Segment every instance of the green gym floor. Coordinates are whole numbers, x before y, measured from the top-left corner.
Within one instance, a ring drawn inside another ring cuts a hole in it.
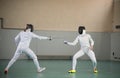
[[[46,69],[46,70],[40,73],[38,73],[36,72],[36,68],[32,60],[17,60],[10,69],[7,75],[4,74],[4,69],[8,63],[10,61],[8,60],[0,60],[0,78],[120,78],[120,62],[106,61],[98,61],[98,70],[99,72],[95,74],[92,69],[92,65],[91,61],[83,60],[78,60],[77,68],[77,72],[73,74],[68,73],[68,70],[71,69],[71,60],[39,60],[40,65],[47,68]]]

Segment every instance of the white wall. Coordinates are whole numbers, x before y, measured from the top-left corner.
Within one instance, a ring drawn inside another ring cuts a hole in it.
[[[111,36],[111,60],[120,61],[120,33],[112,33]],[[113,53],[114,53],[114,54],[113,55]]]
[[[120,29],[116,29],[115,25],[116,27],[116,25],[120,25],[120,0],[114,0],[114,7],[113,20],[113,33],[111,35],[111,59],[113,60],[120,61]],[[114,56],[113,54],[114,52]]]
[[[64,31],[35,31],[36,34],[46,36],[51,36],[56,39],[51,40],[53,41],[44,40],[40,40],[42,41],[35,39],[33,39],[30,46],[33,51],[38,55],[43,56],[73,56],[73,54],[74,54],[79,50],[79,46],[78,44],[75,46],[69,46],[64,44],[63,42],[64,40],[73,41],[76,37],[78,34],[76,30],[76,32]],[[15,30],[1,29],[0,32],[0,59],[8,59],[12,58],[12,57],[14,53],[16,48],[14,40],[14,37],[18,34],[20,30]],[[111,41],[110,37],[111,39],[110,33],[95,33],[89,32],[93,38],[93,39],[95,42],[94,50],[97,58],[99,60],[110,60],[110,51],[111,53],[110,48],[111,47],[110,44]],[[86,56],[84,56],[80,59],[88,59],[88,57]],[[23,59],[28,58],[25,56],[20,57]]]
[[[23,27],[27,24],[25,23],[31,23],[36,26],[35,29],[40,30],[47,30],[70,31],[76,31],[79,25],[85,25],[88,31],[100,32],[111,32],[112,30],[113,5],[113,0],[0,0],[0,17],[4,18],[4,27],[7,28],[25,28]]]
[[[113,31],[116,32],[120,32],[120,29],[116,29],[115,27],[116,25],[120,25],[120,0],[114,0],[114,9],[113,13],[114,11],[113,16]]]

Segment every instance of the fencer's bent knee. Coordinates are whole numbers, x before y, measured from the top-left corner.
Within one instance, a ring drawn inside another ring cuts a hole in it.
[[[75,55],[73,56],[73,60],[76,59],[77,59]]]

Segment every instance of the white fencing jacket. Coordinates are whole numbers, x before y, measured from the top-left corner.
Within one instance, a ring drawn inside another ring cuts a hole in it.
[[[89,47],[94,45],[94,41],[93,40],[89,34],[86,34],[82,35],[78,35],[74,41],[72,42],[66,42],[70,45],[76,45],[79,41],[81,48],[84,47]]]
[[[33,38],[37,38],[41,40],[42,39],[50,39],[47,37],[39,36],[29,31],[21,31],[15,38],[15,42],[17,46],[21,47],[28,48],[32,39]]]

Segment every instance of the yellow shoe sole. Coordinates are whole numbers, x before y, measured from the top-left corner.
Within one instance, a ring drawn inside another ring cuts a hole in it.
[[[68,71],[68,73],[75,73],[77,71],[75,70],[72,70]]]

